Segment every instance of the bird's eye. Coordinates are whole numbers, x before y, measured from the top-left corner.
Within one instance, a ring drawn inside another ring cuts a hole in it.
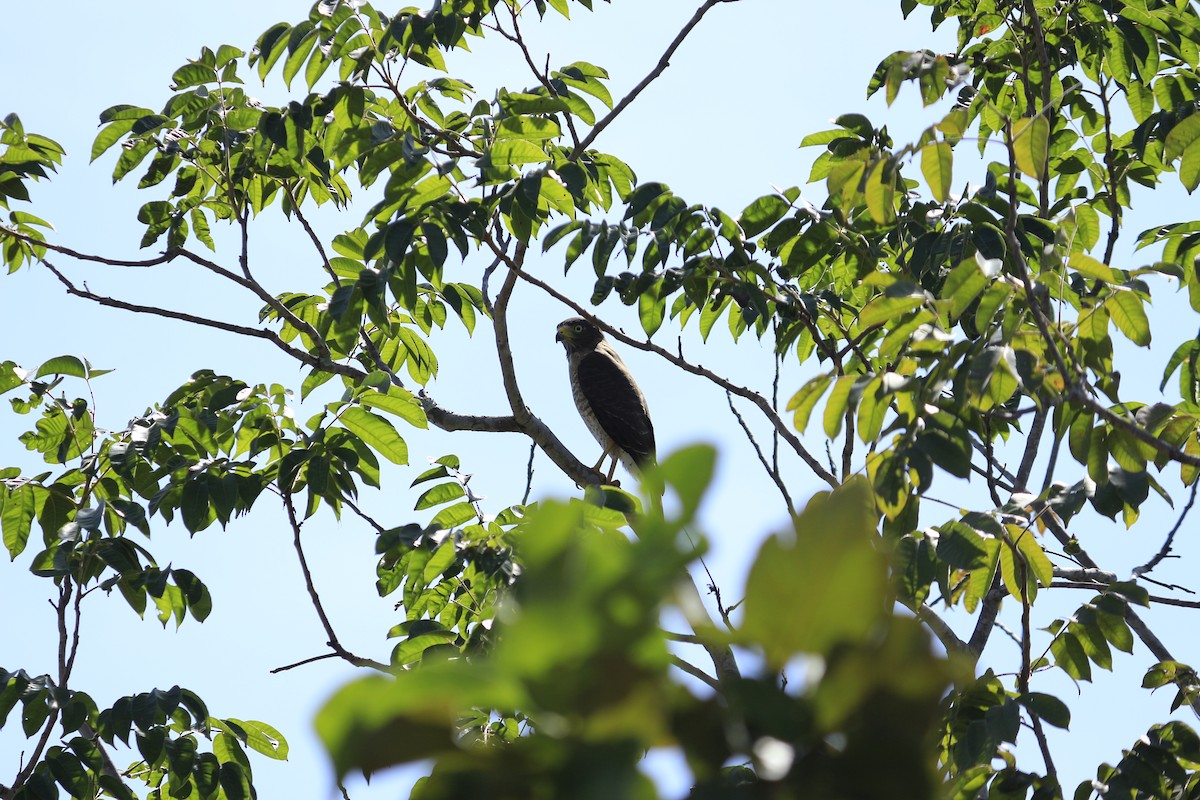
[[[581,324],[575,324],[573,329],[577,332],[582,332],[583,330],[583,325]]]

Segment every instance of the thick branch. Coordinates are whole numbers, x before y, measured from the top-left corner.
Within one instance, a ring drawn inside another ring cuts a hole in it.
[[[983,651],[994,628],[1003,598],[1007,596],[1007,592],[1002,585],[1000,576],[997,572],[992,585],[984,598],[976,625],[967,644],[967,650],[977,658]]]
[[[1025,491],[1028,485],[1028,481],[1038,452],[1048,414],[1047,410],[1043,408],[1038,408],[1029,432],[1022,460],[1016,477],[1015,486],[1018,491]]]
[[[961,640],[940,615],[927,605],[923,604],[916,608],[916,615],[934,634],[948,653],[963,652],[968,652],[968,644]]]
[[[509,271],[493,306],[493,326],[504,387],[517,429],[537,442],[551,460],[580,486],[598,484],[600,477],[575,457],[546,425],[530,411],[524,402],[517,379],[510,343],[507,315],[508,305],[526,249],[524,244],[518,244],[515,257],[509,255],[489,236],[485,240],[501,260],[509,266]]]

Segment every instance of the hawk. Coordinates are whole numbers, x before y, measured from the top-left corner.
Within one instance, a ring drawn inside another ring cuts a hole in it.
[[[563,343],[567,355],[571,388],[577,408],[587,427],[602,447],[601,457],[592,469],[600,474],[600,467],[609,456],[614,460],[605,477],[610,483],[619,460],[633,476],[639,475],[641,468],[655,461],[655,437],[645,398],[634,378],[618,354],[605,339],[599,328],[587,319],[576,317],[561,322],[557,327],[556,341]]]

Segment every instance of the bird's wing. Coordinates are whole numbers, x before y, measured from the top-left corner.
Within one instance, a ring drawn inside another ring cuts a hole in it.
[[[644,398],[631,374],[613,350],[602,347],[584,356],[579,362],[576,373],[580,388],[599,424],[618,446],[640,466],[655,456],[654,432]]]

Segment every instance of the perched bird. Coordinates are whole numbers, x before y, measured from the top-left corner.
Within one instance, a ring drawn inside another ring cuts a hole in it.
[[[603,449],[600,459],[592,469],[599,473],[606,457],[614,459],[605,479],[611,483],[618,459],[634,477],[639,475],[640,468],[653,463],[655,458],[655,437],[645,398],[634,378],[618,354],[609,344],[598,327],[587,319],[576,317],[561,322],[557,327],[556,341],[562,342],[567,354],[571,389],[577,407],[586,425]]]

